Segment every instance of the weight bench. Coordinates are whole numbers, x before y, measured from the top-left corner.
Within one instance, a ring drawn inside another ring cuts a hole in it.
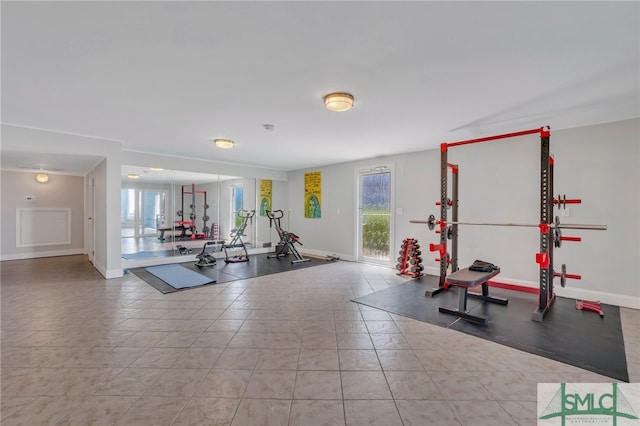
[[[488,280],[500,273],[499,269],[487,272],[472,271],[466,268],[455,272],[447,277],[447,284],[450,286],[456,286],[460,288],[458,308],[454,309],[439,307],[439,312],[454,315],[472,322],[485,325],[488,325],[488,316],[479,314],[477,315],[470,314],[467,309],[467,297],[470,297],[493,303],[504,305],[508,304],[508,299],[490,296],[488,289]],[[482,294],[472,293],[468,292],[469,288],[474,287],[482,284]]]
[[[172,232],[171,238],[176,239],[195,239],[195,228],[192,222],[181,222],[181,224],[171,227],[157,228],[161,235],[157,238],[161,241],[166,241],[165,232]],[[180,233],[176,237],[175,233],[179,231]],[[190,234],[187,234],[187,231],[190,231]]]

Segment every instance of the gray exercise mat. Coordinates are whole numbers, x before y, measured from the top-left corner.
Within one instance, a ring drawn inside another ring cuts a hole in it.
[[[198,286],[216,282],[216,280],[186,268],[184,266],[177,264],[169,264],[167,265],[154,266],[145,268],[148,272],[164,281],[171,286],[177,289],[179,289]]]

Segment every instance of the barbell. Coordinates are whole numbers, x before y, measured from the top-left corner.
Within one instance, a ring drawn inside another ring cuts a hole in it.
[[[427,224],[429,230],[433,230],[437,224],[458,225],[485,226],[497,226],[520,227],[526,227],[539,228],[545,225],[551,228],[577,229],[590,230],[607,230],[607,225],[577,224],[560,224],[559,217],[556,216],[555,223],[545,224],[530,224],[518,223],[474,222],[450,221],[446,221],[436,220],[435,215],[430,215],[427,220],[410,220],[409,223],[423,224]]]

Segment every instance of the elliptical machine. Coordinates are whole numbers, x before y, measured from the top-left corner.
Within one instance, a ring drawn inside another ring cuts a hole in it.
[[[232,238],[229,244],[223,244],[223,248],[225,255],[225,263],[233,263],[248,262],[249,260],[248,254],[245,243],[243,242],[242,237],[249,220],[255,215],[255,210],[248,211],[246,210],[241,210],[236,214],[243,220],[239,228],[232,230],[231,233]],[[228,250],[232,250],[240,248],[241,254],[231,255],[230,257]]]
[[[310,261],[312,259],[302,257],[293,244],[296,243],[302,245],[298,236],[293,233],[286,231],[281,228],[281,219],[284,215],[284,211],[280,210],[271,211],[267,210],[266,213],[270,220],[270,226],[275,223],[275,226],[280,239],[276,246],[276,250],[275,254],[266,256],[269,258],[278,258],[288,256],[289,252],[294,255],[295,259],[290,262],[293,264]]]

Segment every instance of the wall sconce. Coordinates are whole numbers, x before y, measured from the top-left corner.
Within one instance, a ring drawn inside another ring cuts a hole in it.
[[[229,139],[214,139],[214,143],[216,147],[223,149],[229,149],[233,148],[234,144],[234,141]]]
[[[326,108],[331,111],[340,112],[347,111],[353,107],[354,99],[353,95],[346,93],[332,93],[324,96],[324,103]]]
[[[38,173],[36,176],[36,178],[37,182],[42,183],[47,183],[49,179],[49,176],[45,173]]]

